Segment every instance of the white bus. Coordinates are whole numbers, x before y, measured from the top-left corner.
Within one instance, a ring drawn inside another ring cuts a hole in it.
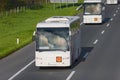
[[[104,12],[105,8],[103,2],[105,1],[103,0],[84,0],[84,8],[83,19],[83,23],[87,23],[85,24],[89,23],[87,24],[92,23],[102,23],[104,18]]]
[[[36,35],[36,43],[35,60],[35,65],[38,67],[68,67],[72,65],[78,58],[81,52],[80,41],[81,41],[80,30],[80,18],[77,16],[56,16],[49,18],[44,21],[37,24]]]
[[[118,4],[118,0],[106,0],[106,4]]]

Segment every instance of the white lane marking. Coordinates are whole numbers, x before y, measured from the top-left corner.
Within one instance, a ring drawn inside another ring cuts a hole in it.
[[[119,10],[119,7],[118,8]]]
[[[118,10],[116,10],[116,13],[118,13]]]
[[[112,21],[113,21],[113,18],[109,19]]]
[[[113,15],[116,16],[116,14]]]
[[[87,58],[88,54],[89,55],[88,51],[83,57],[83,58]]]
[[[98,41],[98,39],[94,41],[93,44],[96,44]]]
[[[75,71],[72,71],[69,76],[68,76],[66,80],[70,80],[75,73]]]
[[[100,33],[103,34],[104,34],[105,30],[104,30]]]
[[[105,10],[105,7],[103,7],[102,10]]]
[[[12,80],[23,71],[27,68],[36,61],[34,60],[31,61],[31,62],[21,69],[11,77],[7,80]]]
[[[109,27],[111,25],[109,23],[105,26]]]
[[[82,22],[79,24],[82,25],[84,23]]]

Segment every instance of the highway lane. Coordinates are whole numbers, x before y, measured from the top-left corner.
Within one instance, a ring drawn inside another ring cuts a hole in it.
[[[11,55],[9,55],[9,56],[5,58],[0,60],[0,80],[7,80],[9,78],[18,71],[32,60],[34,59],[34,50],[35,48],[34,43],[32,43],[28,45],[21,49],[17,51]]]
[[[77,80],[81,79],[86,80],[90,79],[97,80],[98,77],[96,77],[98,72],[101,78],[103,74],[104,73],[100,74],[101,70],[101,68],[99,68],[102,64],[103,68],[104,66],[108,60],[106,62],[102,63],[102,62],[106,60],[106,56],[103,56],[108,54],[110,53],[105,54],[105,49],[107,47],[103,45],[106,44],[107,41],[102,44],[103,41],[101,39],[102,48],[100,44],[98,40],[98,42],[99,44],[95,45],[93,43],[95,40],[100,38],[101,37],[103,37],[100,34],[103,29],[107,30],[106,29],[106,26],[110,21],[107,22],[101,25],[82,25],[81,29],[82,31],[82,47],[95,47],[92,50],[92,51],[88,57],[85,61],[86,62],[82,62],[77,65],[72,69],[66,68],[48,68],[40,69],[34,66],[34,63],[31,65],[26,69],[14,78],[13,80],[34,80],[52,80],[50,79],[59,80],[66,80],[73,70],[74,71],[75,71],[71,80]],[[1,61],[0,62],[0,68],[3,70],[0,70],[0,74],[2,74],[2,77],[1,75],[0,80],[5,80],[9,78],[18,71],[26,65],[31,61],[34,59],[34,43],[31,43],[33,44],[27,46],[27,49],[26,47],[15,53],[9,57],[6,58]],[[107,12],[109,11],[109,15],[106,16],[112,17],[114,12],[117,8],[118,7],[114,5],[116,7],[112,7],[113,5],[111,6],[108,6],[109,8]],[[112,39],[112,35],[108,35],[111,33],[107,32],[108,34],[104,35],[105,38],[101,38],[102,39],[110,39],[108,38],[111,37]],[[95,54],[99,52],[98,51],[102,53],[103,54]],[[15,63],[16,64],[11,64],[11,63]],[[114,67],[117,69],[120,69],[118,68]],[[109,36],[109,37],[107,37],[105,36]],[[21,53],[21,55],[18,54]],[[104,58],[103,59],[103,60],[100,59]],[[114,28],[113,31],[114,33]],[[21,61],[16,61],[19,60]],[[99,65],[97,64],[100,63]],[[111,70],[113,70],[114,68]],[[87,74],[87,78],[86,76]],[[114,26],[114,23],[113,24]],[[101,52],[102,51],[104,52]],[[16,56],[13,56],[14,55]],[[100,56],[102,57],[99,57]],[[107,72],[106,73],[107,75]]]
[[[98,39],[99,39],[98,43],[97,43],[92,51],[85,62],[80,64],[81,65],[77,65],[79,66],[75,68],[78,70],[78,69],[80,70],[75,72],[77,73],[72,77],[72,79],[70,80],[120,80],[120,57],[119,59],[120,55],[120,36],[119,38],[120,30],[120,17],[119,19],[120,15],[120,12],[117,13],[117,11],[120,7],[115,10],[116,11],[112,10],[115,12],[116,16],[114,16],[114,13],[112,18],[114,19],[113,21],[109,22],[110,24],[108,27],[106,24],[105,33],[101,35]]]
[[[98,79],[97,74],[98,72],[100,76],[101,75],[104,73],[100,73],[101,71],[101,70],[100,66],[103,65],[101,66],[106,66],[105,63],[106,65],[105,61],[104,63],[102,63],[103,61],[102,60],[106,61],[106,57],[103,52],[101,53],[103,54],[94,54],[99,52],[96,51],[105,51],[104,49],[107,47],[105,47],[100,45],[100,46],[97,46],[93,45],[93,43],[96,37],[97,38],[102,37],[100,36],[100,32],[104,29],[106,29],[106,25],[110,22],[108,20],[108,22],[101,25],[83,25],[81,29],[82,31],[82,35],[83,39],[82,46],[90,48],[88,47],[94,47],[94,48],[90,54],[90,55],[85,62],[82,62],[80,63],[72,69],[62,68],[52,68],[52,69],[50,68],[40,69],[35,67],[33,63],[30,67],[29,67],[23,72],[14,78],[14,80],[27,80],[25,79],[34,80],[32,79],[38,80],[42,79],[43,80],[52,80],[50,79],[59,80],[66,80],[69,76],[72,71],[76,71],[75,72],[71,80],[73,79],[74,80],[84,79],[83,80],[91,79],[95,80]],[[112,11],[110,12],[112,13],[106,16],[113,16],[114,10],[118,9],[117,8],[117,6],[115,7],[114,8],[112,4],[111,8],[109,5],[108,8],[109,8],[108,11]],[[99,76],[101,77],[100,79],[105,77]],[[109,10],[112,9],[113,11]],[[107,70],[106,67],[105,69]],[[90,73],[93,72],[92,74]],[[109,54],[108,52],[107,54]],[[87,74],[87,78],[86,76]],[[100,48],[101,47],[101,50]]]

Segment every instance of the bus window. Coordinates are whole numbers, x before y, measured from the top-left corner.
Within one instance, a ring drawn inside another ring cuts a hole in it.
[[[101,14],[101,8],[102,8],[101,4],[97,3],[93,4],[85,4],[85,13],[84,14],[88,15],[92,15]]]
[[[58,49],[63,50],[67,50],[68,46],[69,38],[69,28],[41,28],[43,29],[38,29],[39,35],[38,34],[39,38],[38,37],[39,41],[38,39],[39,45],[39,49],[40,49],[44,50],[43,49],[47,50],[45,49],[50,50],[54,50]]]

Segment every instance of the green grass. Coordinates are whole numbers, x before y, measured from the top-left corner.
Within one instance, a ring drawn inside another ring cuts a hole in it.
[[[64,15],[62,16],[70,15],[74,15],[78,13],[78,12],[80,12],[75,10],[77,6],[72,6],[61,8],[63,9],[57,8],[57,6],[60,4],[56,4],[56,9],[55,10],[53,4],[49,4],[47,5],[48,6],[44,5],[44,8],[37,10],[26,10],[26,11],[15,14],[15,13],[8,16],[4,16],[0,17],[0,58],[2,58],[8,55],[22,47],[31,42],[32,42],[32,36],[34,29],[35,31],[36,25],[37,23],[44,20],[49,17],[53,16]],[[16,41],[17,38],[21,39],[20,40],[20,44],[17,44]]]

